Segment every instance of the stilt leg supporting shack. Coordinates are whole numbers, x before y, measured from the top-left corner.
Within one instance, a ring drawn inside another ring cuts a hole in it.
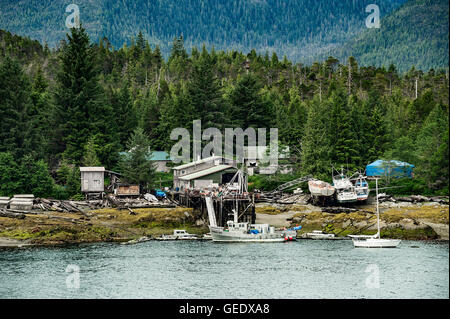
[[[224,226],[228,220],[233,220],[233,210],[237,209],[239,218],[239,222],[255,223],[256,219],[255,207],[254,203],[253,196],[248,195],[246,196],[241,196],[237,198],[232,196],[224,198],[225,197],[212,197],[211,199],[217,223],[217,226]],[[205,220],[208,220],[208,213],[206,201],[206,195],[201,194],[189,193],[176,193],[172,194],[173,198],[180,205],[192,208],[200,213]]]

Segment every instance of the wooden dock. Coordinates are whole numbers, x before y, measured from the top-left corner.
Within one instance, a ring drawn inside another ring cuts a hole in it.
[[[206,194],[201,194],[203,193],[192,191],[194,192],[174,192],[170,194],[173,200],[177,202],[179,205],[191,208],[200,212],[202,217],[206,220],[208,220],[208,215],[205,196],[211,196],[217,224],[217,226],[224,226],[228,220],[233,220],[233,210],[237,208],[238,216],[238,221],[241,222],[255,223],[256,219],[255,206],[255,202],[253,193],[249,193],[245,195],[238,195],[234,196],[230,195],[225,196]]]

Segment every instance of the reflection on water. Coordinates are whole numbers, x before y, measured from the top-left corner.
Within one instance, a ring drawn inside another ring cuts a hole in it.
[[[304,240],[290,243],[219,244],[210,242],[165,242],[151,241],[133,245],[121,245],[113,243],[90,244],[54,248],[0,249],[0,298],[449,298],[449,243],[402,241],[398,249],[354,249],[351,241],[312,241]],[[79,265],[80,289],[70,289],[66,287],[67,265]],[[379,282],[378,288],[368,288],[367,281],[369,276]],[[376,269],[376,273],[371,273],[371,269]]]

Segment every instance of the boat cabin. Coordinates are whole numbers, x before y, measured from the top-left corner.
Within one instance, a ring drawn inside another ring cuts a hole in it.
[[[241,231],[247,233],[261,234],[274,233],[274,227],[269,227],[269,224],[250,224],[246,222],[238,223],[233,222],[235,221],[227,221],[227,229],[230,231]]]

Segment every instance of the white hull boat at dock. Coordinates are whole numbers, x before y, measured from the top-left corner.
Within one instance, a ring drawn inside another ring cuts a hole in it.
[[[210,226],[211,235],[214,242],[263,242],[267,243],[272,242],[281,242],[296,240],[296,231],[294,230],[275,231],[274,227],[270,227],[266,224],[261,224],[235,223],[232,221],[227,221],[227,227],[218,227]]]

